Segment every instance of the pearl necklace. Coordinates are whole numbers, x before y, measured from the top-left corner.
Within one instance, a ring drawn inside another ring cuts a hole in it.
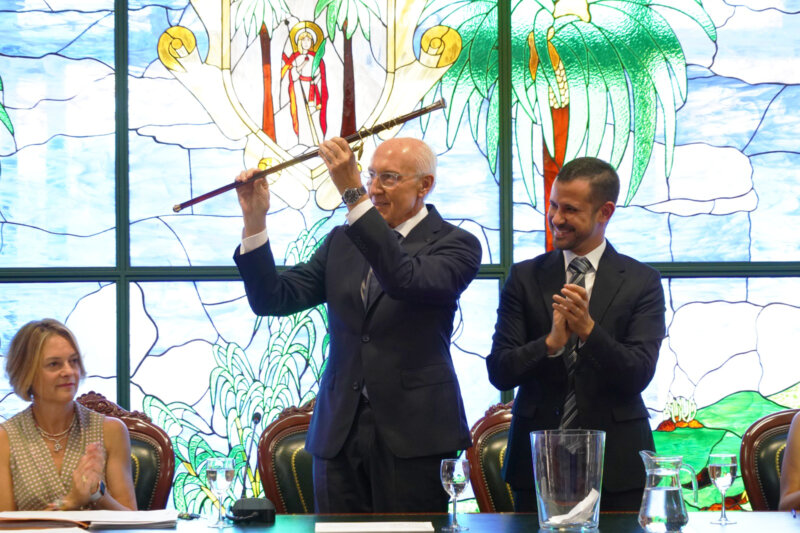
[[[37,429],[43,438],[52,442],[53,442],[53,452],[58,453],[62,448],[61,443],[69,434],[75,425],[77,416],[73,416],[72,422],[68,428],[60,433],[52,434],[45,431],[34,421]]]

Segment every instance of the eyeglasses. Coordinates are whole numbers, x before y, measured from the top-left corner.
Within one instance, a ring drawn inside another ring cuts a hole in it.
[[[396,187],[401,181],[404,176],[412,176],[416,177],[418,175],[404,175],[394,172],[385,172],[377,173],[371,170],[369,171],[363,171],[362,176],[368,189],[376,179],[384,189],[390,189]]]

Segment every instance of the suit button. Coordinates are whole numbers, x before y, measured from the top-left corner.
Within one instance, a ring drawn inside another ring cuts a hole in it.
[[[370,342],[370,336],[366,334],[362,335],[361,339],[363,343],[367,343]]]
[[[359,384],[357,381],[354,381],[352,387],[354,391],[358,391],[360,389]]]
[[[561,416],[561,411],[560,409],[556,409],[555,411],[555,415],[557,416]]]

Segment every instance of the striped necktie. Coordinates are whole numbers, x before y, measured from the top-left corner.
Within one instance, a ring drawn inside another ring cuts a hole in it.
[[[575,393],[574,375],[577,359],[578,338],[574,333],[566,344],[563,357],[567,371],[567,377],[568,387],[563,409],[560,428],[565,429],[574,429],[579,427],[577,420],[577,407]],[[585,277],[587,272],[592,268],[590,263],[585,257],[576,257],[570,263],[568,267],[569,278],[568,283],[580,286],[585,288]]]

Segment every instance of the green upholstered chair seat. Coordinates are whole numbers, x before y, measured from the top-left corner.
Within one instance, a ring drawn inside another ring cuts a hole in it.
[[[86,407],[105,415],[119,418],[128,428],[131,444],[131,468],[137,505],[139,510],[161,509],[165,508],[171,488],[174,471],[175,458],[170,438],[162,429],[152,423],[147,415],[138,411],[130,412],[122,408],[99,393],[90,392],[79,397],[77,401]]]
[[[314,509],[312,475],[312,456],[306,451],[305,446],[306,430],[285,436],[276,442],[272,453],[273,469],[281,499],[286,507],[288,513],[312,513]]]
[[[481,512],[512,512],[514,508],[513,496],[509,486],[502,477],[502,470],[506,452],[508,435],[511,418],[511,402],[507,404],[498,404],[489,408],[483,417],[474,424],[471,431],[473,445],[467,452],[467,457],[470,463],[471,480],[478,505]]]
[[[161,470],[160,446],[153,439],[141,434],[131,434],[131,466],[138,509],[153,509],[153,501],[158,479],[158,475]]]
[[[275,504],[277,513],[288,514],[306,514],[314,512],[312,469],[312,456],[305,448],[305,439],[313,410],[314,400],[299,408],[292,407],[285,410],[271,423],[266,427],[259,441],[258,450],[259,471],[266,496]]]
[[[780,497],[780,473],[789,429],[792,419],[799,410],[793,409],[777,412],[763,417],[750,426],[743,436],[741,447],[741,475],[753,510],[777,510]]]

